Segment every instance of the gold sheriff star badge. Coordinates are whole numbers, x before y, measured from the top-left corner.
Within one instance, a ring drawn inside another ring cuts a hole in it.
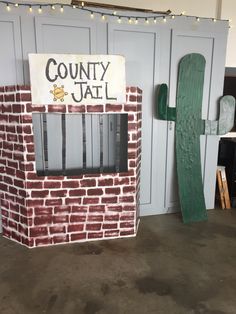
[[[54,98],[53,100],[55,101],[60,100],[62,103],[64,100],[64,96],[68,95],[68,93],[64,91],[64,85],[61,85],[61,87],[58,87],[57,84],[54,84],[53,87],[54,89],[49,91],[51,92],[49,93],[53,94]]]

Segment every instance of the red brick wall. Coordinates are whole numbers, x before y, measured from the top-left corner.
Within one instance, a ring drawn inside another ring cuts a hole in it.
[[[4,236],[30,247],[50,245],[71,242],[79,242],[92,240],[123,237],[136,235],[139,212],[140,171],[141,159],[141,111],[142,93],[140,89],[135,87],[127,88],[127,104],[89,106],[81,105],[76,106],[64,105],[34,106],[31,102],[30,88],[26,86],[8,86],[0,88],[0,102],[1,106],[0,125],[0,192],[3,232]],[[92,113],[97,112],[102,113],[111,112],[128,114],[128,172],[120,173],[72,176],[51,176],[39,177],[36,173],[35,152],[32,119],[32,112]]]

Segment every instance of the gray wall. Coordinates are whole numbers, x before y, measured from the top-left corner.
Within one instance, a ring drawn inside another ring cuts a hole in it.
[[[175,211],[179,209],[174,150],[174,123],[157,120],[154,116],[154,105],[153,98],[155,86],[161,83],[167,83],[170,88],[170,105],[175,107],[176,87],[178,63],[182,56],[191,52],[200,52],[207,58],[202,115],[203,119],[217,119],[217,102],[222,93],[224,72],[226,42],[228,29],[227,22],[219,22],[215,23],[210,20],[202,20],[199,24],[195,18],[179,17],[174,20],[168,20],[165,24],[162,19],[156,24],[129,25],[126,21],[118,25],[116,18],[111,18],[105,22],[101,22],[99,16],[92,21],[87,13],[65,8],[64,14],[53,12],[49,9],[45,10],[43,14],[31,14],[24,8],[13,9],[10,13],[6,13],[5,7],[0,6],[0,37],[1,41],[0,58],[0,85],[29,84],[28,53],[36,52],[43,53],[112,54],[121,54],[126,57],[127,85],[138,85],[143,91],[143,125],[141,187],[141,215],[160,214]],[[207,208],[214,208],[215,176],[218,148],[218,136],[201,136],[202,171]]]

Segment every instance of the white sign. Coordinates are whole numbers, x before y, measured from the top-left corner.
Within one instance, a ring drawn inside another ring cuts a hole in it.
[[[124,103],[126,99],[125,61],[124,56],[112,55],[81,55],[59,54],[29,54],[30,75],[31,83],[32,103],[45,105],[50,104],[87,104]]]

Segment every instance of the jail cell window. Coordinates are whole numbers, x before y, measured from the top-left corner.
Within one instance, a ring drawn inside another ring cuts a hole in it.
[[[33,113],[33,124],[36,160],[36,168],[38,176],[55,175],[71,175],[101,173],[127,172],[128,123],[128,119],[127,114],[73,114]]]

